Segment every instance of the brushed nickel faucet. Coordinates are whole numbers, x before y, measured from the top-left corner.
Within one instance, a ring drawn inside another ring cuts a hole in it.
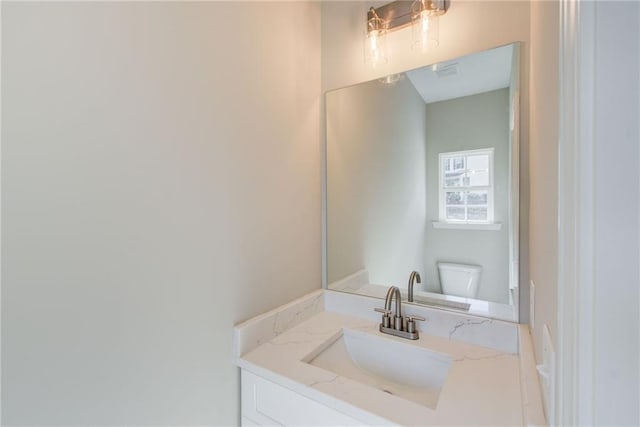
[[[395,316],[390,319],[392,319],[391,326],[397,330],[401,330],[403,321],[402,314],[401,295],[399,290],[400,289],[394,286],[391,286],[388,291],[385,300],[385,310],[390,311],[393,298],[395,297],[396,306],[395,311]]]
[[[374,311],[382,313],[382,320],[379,326],[380,332],[396,336],[413,340],[417,340],[419,336],[415,326],[415,321],[425,321],[424,317],[408,315],[405,317],[402,316],[402,305],[401,296],[399,288],[395,286],[391,286],[388,290],[385,300],[385,305],[384,309],[378,308]],[[393,298],[395,298],[395,316],[391,308]]]
[[[409,278],[408,285],[408,302],[413,302],[414,300],[414,284],[416,281],[419,285],[421,283],[421,279],[420,274],[416,271],[412,271]]]

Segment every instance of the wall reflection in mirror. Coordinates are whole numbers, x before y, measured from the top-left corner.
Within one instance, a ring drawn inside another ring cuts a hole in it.
[[[413,287],[413,302],[507,320],[518,321],[518,155],[519,44],[513,44],[329,92],[326,96],[327,197],[326,202],[327,288],[383,298],[389,285],[400,286],[405,299],[409,298],[409,286]]]

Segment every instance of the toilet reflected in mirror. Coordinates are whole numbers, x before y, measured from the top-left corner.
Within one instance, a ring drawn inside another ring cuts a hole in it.
[[[475,299],[477,295],[482,267],[478,266],[452,263],[438,263],[438,270],[443,294]]]

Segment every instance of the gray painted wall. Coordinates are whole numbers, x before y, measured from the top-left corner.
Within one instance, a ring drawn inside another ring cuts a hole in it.
[[[509,245],[507,224],[509,219],[508,205],[509,153],[509,88],[480,94],[428,104],[426,112],[427,122],[427,217],[429,223],[425,231],[425,273],[422,278],[427,290],[440,292],[441,288],[436,262],[452,262],[479,265],[483,267],[477,298],[502,303],[509,303]],[[494,147],[494,221],[504,224],[499,231],[488,230],[436,229],[431,226],[431,221],[438,221],[439,176],[438,153]]]

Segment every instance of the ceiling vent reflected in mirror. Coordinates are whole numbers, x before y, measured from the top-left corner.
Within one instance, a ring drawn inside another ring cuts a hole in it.
[[[508,45],[474,54],[405,72],[406,75],[427,104],[440,101],[487,92],[510,86],[512,64],[514,49],[513,45]]]
[[[458,63],[452,63],[448,64],[437,64],[431,67],[433,71],[437,76],[439,78],[444,78],[454,76],[458,74]]]

